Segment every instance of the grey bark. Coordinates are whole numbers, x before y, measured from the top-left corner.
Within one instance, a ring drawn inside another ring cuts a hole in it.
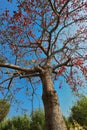
[[[49,70],[45,70],[45,71],[41,76],[42,83],[43,87],[43,93],[42,98],[44,106],[45,112],[46,124],[47,130],[67,130],[67,127],[66,126],[61,112],[59,103],[58,98],[57,92],[54,90],[54,86],[53,85],[51,73],[50,68]]]

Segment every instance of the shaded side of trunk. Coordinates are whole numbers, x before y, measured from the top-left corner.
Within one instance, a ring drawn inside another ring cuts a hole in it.
[[[45,112],[46,124],[47,130],[67,130],[62,114],[60,109],[60,105],[59,105],[57,92],[54,90],[53,84],[50,71],[48,71],[50,70],[46,71],[46,73],[44,73],[41,77],[43,88],[43,93],[42,98],[44,106]]]

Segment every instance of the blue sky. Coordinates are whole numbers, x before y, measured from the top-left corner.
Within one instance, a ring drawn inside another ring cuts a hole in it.
[[[58,94],[59,101],[60,103],[61,110],[64,116],[68,117],[70,112],[70,109],[75,101],[79,98],[77,97],[76,97],[74,93],[73,94],[70,88],[66,83],[67,82],[64,82],[66,80],[60,79],[63,80],[63,87],[60,89],[59,88],[59,84],[57,80],[55,83],[55,87],[56,85],[55,89],[57,90]],[[26,97],[24,93],[25,93],[22,89],[19,93],[18,91],[17,97],[20,101],[22,98],[23,104],[19,105],[20,104],[13,104],[8,115],[8,117],[10,117],[23,114],[21,110],[21,107],[28,110],[27,112],[29,115],[32,110],[32,106],[31,108],[32,102],[27,98]],[[35,95],[34,100],[35,98],[34,103],[34,109],[41,108],[43,108],[43,104],[41,98],[42,93],[41,86],[42,85],[39,85],[37,91],[38,97],[38,99]],[[22,84],[23,86],[23,82],[25,84],[24,80],[20,85]],[[18,108],[18,112],[17,110]]]
[[[2,11],[8,9],[10,10],[10,14],[11,13],[15,10],[17,9],[16,4],[16,0],[12,0],[12,2],[7,2],[7,0],[0,0],[0,12],[4,12]]]
[[[76,97],[74,93],[72,93],[71,89],[69,87],[66,83],[64,79],[63,84],[63,88],[59,89],[58,85],[58,81],[55,82],[55,84],[56,88],[54,88],[58,91],[58,95],[61,108],[63,115],[68,116],[70,112],[70,108],[73,104],[78,98],[79,97]],[[11,15],[13,11],[17,9],[16,7],[16,3],[14,2],[17,0],[11,0],[13,1],[12,3],[8,3],[7,0],[1,0],[0,3],[0,12],[3,12],[3,10],[7,9],[8,7],[11,12],[10,11]],[[22,98],[24,102],[25,103],[21,106],[24,108],[28,109],[28,113],[32,112],[31,111],[31,101],[28,100],[30,99],[26,99],[25,95],[24,97],[24,92],[22,91],[18,93],[17,97],[20,99]],[[22,114],[21,111],[20,106],[18,106],[15,104],[14,103],[11,107],[10,111],[8,115],[8,117],[12,117],[13,116]],[[41,89],[39,89],[37,90],[40,96],[37,97],[40,99],[40,102],[38,102],[38,98],[37,100],[35,96],[34,107],[35,108],[37,108],[40,104],[40,108],[43,108],[43,104],[41,100],[41,93],[42,93]],[[17,113],[16,109],[16,105],[18,109],[19,107],[19,111]],[[38,87],[41,88],[41,86]],[[24,82],[23,80],[23,82],[22,85]]]

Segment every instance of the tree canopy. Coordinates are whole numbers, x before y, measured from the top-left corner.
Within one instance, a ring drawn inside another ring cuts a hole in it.
[[[85,125],[87,130],[87,97],[86,96],[82,96],[80,99],[80,100],[77,101],[75,105],[71,108],[71,114],[69,118],[69,122],[70,121],[73,123],[75,121],[79,123],[80,125],[84,127]]]
[[[43,110],[38,110],[34,111],[31,115],[31,121],[30,126],[30,130],[35,130],[33,129],[38,130],[46,130],[45,121],[45,115]]]
[[[10,104],[4,99],[0,99],[0,122],[5,118],[8,113],[10,109]]]
[[[1,83],[1,95],[5,94],[7,93],[5,92],[9,90],[9,88],[13,90],[13,93],[11,90],[8,94],[14,94],[18,91],[21,90],[21,87],[16,87],[18,82],[15,82],[15,86],[15,88],[11,87],[14,83],[13,82],[17,80],[17,81],[26,78],[26,82],[30,82],[29,86],[28,85],[27,84],[25,90],[27,94],[29,91],[29,87],[32,83],[33,84],[38,84],[40,80],[37,76],[40,77],[41,73],[42,72],[43,72],[46,66],[48,66],[53,69],[52,70],[53,79],[56,80],[58,79],[58,82],[60,82],[60,86],[58,87],[61,87],[61,82],[59,79],[60,76],[63,76],[74,91],[78,90],[78,86],[83,86],[81,85],[85,82],[81,82],[84,80],[82,76],[83,74],[86,79],[87,77],[87,63],[86,65],[87,57],[87,35],[86,31],[87,31],[86,27],[87,13],[86,15],[87,4],[84,0],[80,0],[72,1],[74,0],[57,1],[45,0],[47,1],[40,0],[36,0],[31,2],[26,0],[21,2],[20,0],[19,0],[18,5],[18,10],[17,10],[13,12],[13,16],[11,15],[10,17],[10,11],[11,10],[7,9],[0,15],[0,49],[1,47],[0,55],[1,59],[0,66],[1,71],[0,76],[3,77]],[[4,93],[2,92],[4,89]],[[2,61],[3,59],[4,63]],[[4,85],[6,84],[7,86]]]
[[[32,115],[32,112],[31,115],[26,115],[14,117],[10,119],[9,118],[6,120],[0,123],[0,130],[9,130],[7,129],[12,130],[46,130],[45,125],[45,118],[44,111],[40,109],[41,110],[35,110]]]
[[[9,89],[10,85],[12,84],[13,80],[19,77],[20,77],[20,79],[28,77],[31,84],[31,78],[36,79],[35,77],[40,76],[40,73],[46,65],[50,66],[52,68],[53,78],[56,79],[56,77],[63,76],[66,80],[67,83],[71,86],[73,90],[76,90],[76,86],[82,86],[82,75],[78,73],[82,73],[86,78],[87,65],[86,67],[87,53],[87,47],[86,40],[87,42],[86,24],[85,24],[87,19],[86,8],[87,4],[84,0],[80,0],[72,1],[74,0],[69,0],[61,1],[63,0],[53,2],[50,0],[42,1],[44,0],[36,0],[31,2],[26,0],[21,2],[19,2],[18,10],[14,11],[14,12],[13,16],[10,16],[10,10],[7,10],[0,15],[1,19],[0,20],[0,46],[1,50],[0,55],[6,62],[6,64],[0,63],[1,71],[1,76],[5,74],[7,76],[4,76],[3,81],[1,84],[6,82],[9,85],[5,88]],[[7,69],[1,70],[4,68],[8,68],[8,72]],[[8,80],[6,80],[6,77],[8,77]],[[35,82],[39,82],[39,79],[38,81]],[[3,89],[5,89],[4,86]],[[57,8],[58,5],[58,10]]]
[[[66,81],[73,91],[76,91],[83,86],[87,79],[87,23],[86,25],[87,19],[87,4],[86,0],[28,0],[17,0],[17,10],[14,10],[13,14],[10,14],[10,10],[6,9],[0,16],[0,57],[5,61],[4,63],[0,62],[0,78],[1,76],[0,83],[0,94],[4,97],[5,95],[11,99],[15,99],[17,93],[22,89],[33,99],[32,95],[36,93],[37,87],[41,82],[42,84],[43,95],[42,97],[45,109],[46,122],[48,122],[48,129],[57,130],[58,128],[66,130],[63,120],[61,112],[58,112],[59,108],[58,109],[59,105],[56,92],[53,84],[56,79],[60,83],[59,88],[63,85],[59,78],[63,77]],[[61,126],[57,126],[62,123],[63,128],[60,128]],[[19,82],[24,83],[24,84],[19,85]],[[52,120],[47,120],[51,117]],[[60,120],[57,118],[61,118]],[[48,110],[49,107],[49,112]]]

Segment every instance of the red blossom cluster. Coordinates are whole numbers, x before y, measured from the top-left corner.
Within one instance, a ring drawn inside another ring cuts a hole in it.
[[[58,71],[57,75],[59,76],[62,75],[62,74],[65,70],[66,69],[65,66],[62,66]]]

